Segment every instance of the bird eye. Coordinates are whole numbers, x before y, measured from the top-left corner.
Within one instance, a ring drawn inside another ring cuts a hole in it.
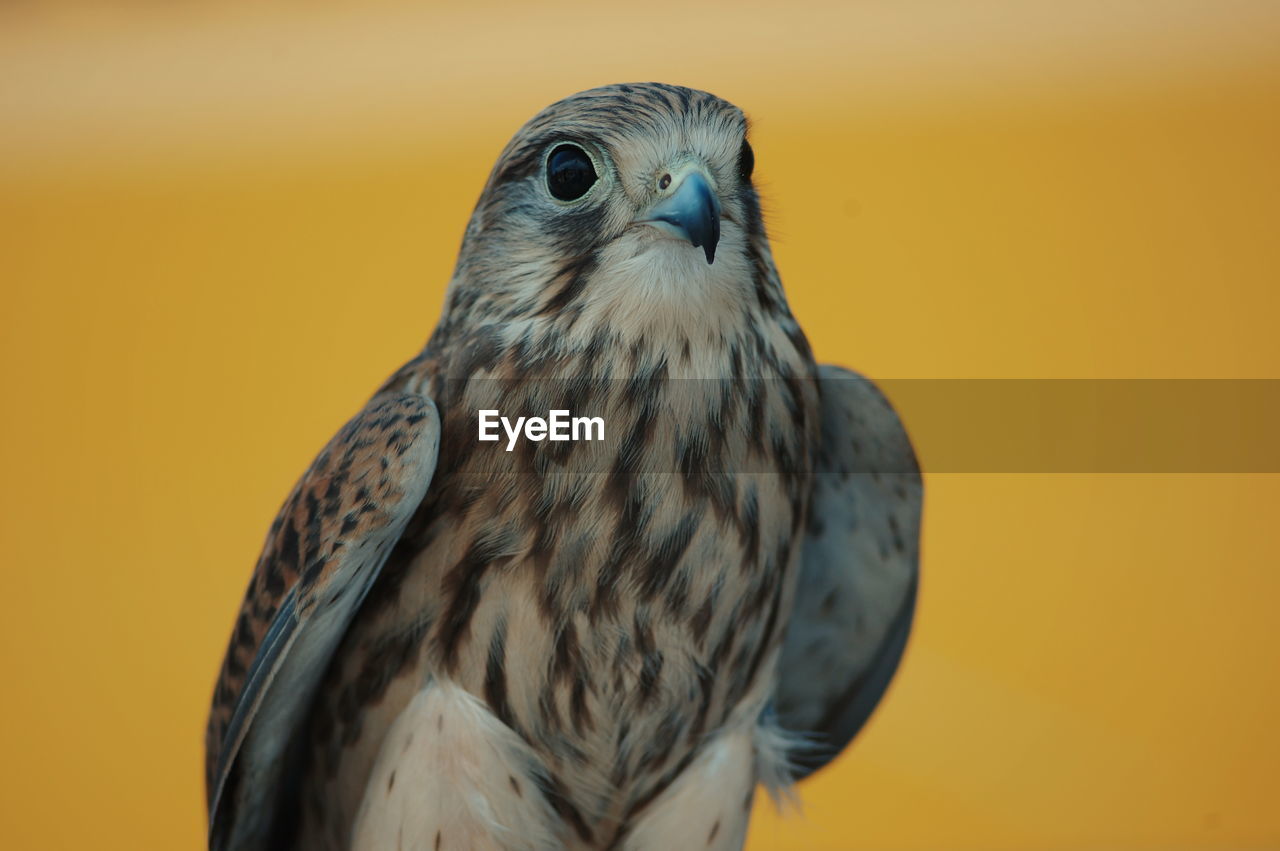
[[[749,142],[744,139],[738,158],[738,172],[740,180],[744,183],[749,181],[753,173],[755,160],[753,150]]]
[[[562,201],[574,201],[584,196],[598,178],[592,160],[582,148],[571,144],[562,144],[553,149],[547,161],[547,183],[550,193],[556,198]]]

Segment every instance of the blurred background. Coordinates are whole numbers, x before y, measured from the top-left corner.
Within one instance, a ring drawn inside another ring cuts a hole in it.
[[[625,4],[328,2],[8,3],[0,5],[0,471],[0,564],[6,605],[0,623],[0,846],[15,849],[202,847],[202,731],[213,679],[259,545],[279,503],[319,447],[393,369],[416,352],[433,327],[465,222],[498,150],[535,110],[574,91],[609,82],[656,79],[711,90],[751,114],[758,172],[780,269],[818,356],[882,378],[1280,378],[1280,5],[1252,0],[881,2],[649,2]],[[929,474],[918,626],[896,683],[861,739],[833,765],[801,787],[802,814],[757,807],[750,849],[1280,848],[1280,629],[1276,625],[1280,475]]]

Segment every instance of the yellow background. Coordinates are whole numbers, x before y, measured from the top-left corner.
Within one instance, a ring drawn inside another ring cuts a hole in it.
[[[856,3],[635,2],[617,6],[470,2],[463,11],[383,3],[6,4],[0,11],[1,530],[4,610],[0,622],[0,848],[198,848],[203,840],[202,725],[215,671],[258,546],[278,504],[313,454],[384,376],[415,352],[433,327],[464,223],[496,153],[526,117],[558,97],[599,83],[652,78],[710,89],[748,110],[776,253],[793,305],[821,357],[882,377],[1280,377],[1280,8],[1268,2],[1084,2]],[[1277,517],[1280,477],[1257,475],[929,475],[919,624],[897,682],[857,745],[802,788],[803,816],[757,808],[750,848],[1280,848],[1280,651]]]

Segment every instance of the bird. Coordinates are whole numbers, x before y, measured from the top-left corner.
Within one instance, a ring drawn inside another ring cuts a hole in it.
[[[819,364],[785,297],[764,225],[747,118],[737,106],[703,91],[658,82],[597,87],[562,99],[532,117],[501,151],[468,222],[437,326],[418,355],[392,374],[319,454],[292,490],[266,536],[216,681],[205,738],[210,849],[734,849],[742,847],[758,787],[777,795],[833,760],[864,726],[900,665],[916,608],[923,487],[919,466],[901,419],[871,380],[841,367]],[[599,441],[542,439],[534,417],[555,410],[589,414],[603,423]],[[481,410],[524,421],[523,440],[482,442],[476,426]]]

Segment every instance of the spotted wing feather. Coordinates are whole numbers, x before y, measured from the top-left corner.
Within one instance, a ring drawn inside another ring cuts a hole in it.
[[[315,688],[347,626],[424,495],[435,469],[439,442],[439,421],[435,405],[423,396],[386,394],[374,398],[320,453],[285,502],[270,531],[242,606],[215,690],[206,736],[206,771],[211,849],[244,851],[272,846],[275,816],[286,803],[281,786]]]
[[[784,644],[776,706],[781,726],[804,736],[808,743],[793,756],[798,779],[828,763],[854,738],[881,699],[897,669],[911,626],[916,601],[923,488],[915,455],[902,424],[886,399],[870,381],[845,369],[825,365],[819,368],[822,409],[822,435],[795,606]]]

